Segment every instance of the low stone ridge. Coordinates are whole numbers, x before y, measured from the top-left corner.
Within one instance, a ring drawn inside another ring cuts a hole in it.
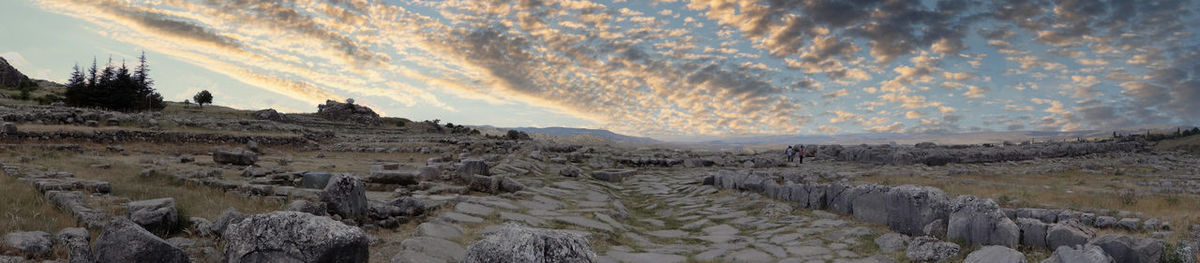
[[[363,182],[356,177],[348,174],[337,174],[332,177],[321,194],[321,201],[327,204],[329,213],[339,215],[343,218],[353,219],[362,224],[367,217],[368,209],[368,202],[366,196],[366,191]]]
[[[258,154],[253,152],[244,150],[241,148],[236,148],[232,150],[218,149],[213,149],[212,156],[214,162],[219,164],[246,165],[254,165],[258,159]]]
[[[393,169],[384,165],[373,165],[366,181],[369,183],[380,184],[407,185],[414,185],[422,181],[418,171],[410,170],[401,170],[397,167]]]
[[[1027,261],[1025,255],[1019,251],[1011,248],[1000,246],[986,246],[971,253],[965,258],[964,263],[1026,263]]]
[[[1100,247],[1088,244],[1089,245],[1079,245],[1072,247],[1064,246],[1056,248],[1050,257],[1042,261],[1041,263],[1111,263],[1116,261],[1110,256]]]
[[[45,196],[56,206],[68,212],[82,225],[91,229],[97,229],[105,225],[105,221],[108,221],[108,216],[102,212],[96,210],[89,207],[85,196],[82,192],[74,191],[48,191]]]
[[[161,233],[166,233],[174,229],[180,222],[178,222],[178,211],[176,207],[174,198],[162,198],[137,201],[130,202],[126,204],[127,216],[133,221],[149,231]]]
[[[874,241],[880,249],[881,252],[888,253],[901,250],[907,248],[908,244],[911,240],[911,237],[902,234],[894,233],[888,233],[880,236],[874,240]]]
[[[383,123],[382,118],[370,108],[354,104],[352,102],[342,103],[328,99],[324,104],[318,105],[317,116],[330,120],[337,121],[349,121],[371,126],[377,126]]]
[[[53,246],[53,240],[50,234],[42,231],[33,231],[29,232],[14,232],[3,235],[3,247],[16,250],[22,255],[28,258],[42,258],[48,256],[52,250]]]
[[[596,256],[584,234],[572,231],[529,228],[510,223],[505,225],[499,230],[489,235],[484,239],[468,247],[466,254],[461,262],[467,263],[486,262],[531,262],[535,263],[550,262],[596,262]]]
[[[911,260],[919,262],[940,262],[958,255],[961,249],[959,245],[951,242],[943,242],[931,237],[916,237],[911,243],[907,249],[905,255]]]
[[[1033,159],[1069,157],[1108,152],[1139,152],[1148,150],[1146,141],[1102,141],[1100,142],[1065,142],[1032,144],[1019,147],[956,146],[942,146],[923,144],[918,147],[891,147],[887,145],[859,145],[855,146],[827,145],[816,146],[815,154],[818,158],[852,162],[897,165],[924,164],[933,166],[951,163],[988,163],[1029,160]]]
[[[279,122],[285,122],[289,120],[287,116],[273,109],[265,109],[263,110],[256,111],[251,114],[257,119],[262,120],[267,120]]]
[[[118,217],[108,222],[94,244],[92,252],[96,262],[165,262],[170,263],[191,262],[189,258],[185,252],[158,237],[126,218]]]
[[[327,217],[316,216],[306,213],[287,211],[279,211],[249,216],[244,220],[231,224],[222,236],[226,243],[224,257],[226,262],[369,262],[369,243],[366,234],[356,227],[348,226]]]

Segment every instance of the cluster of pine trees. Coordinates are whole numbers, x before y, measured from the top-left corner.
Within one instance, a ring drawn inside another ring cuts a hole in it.
[[[65,101],[69,106],[82,107],[101,108],[119,111],[130,111],[161,110],[165,107],[162,96],[153,89],[153,81],[148,75],[149,70],[147,66],[144,51],[139,58],[139,65],[131,72],[123,61],[119,67],[115,67],[111,60],[103,69],[98,68],[94,58],[92,65],[85,74],[78,65],[75,66],[67,85]]]

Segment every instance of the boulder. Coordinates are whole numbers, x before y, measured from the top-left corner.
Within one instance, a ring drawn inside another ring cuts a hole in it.
[[[305,188],[316,189],[323,189],[327,186],[329,181],[333,176],[333,174],[324,172],[305,172],[301,174],[301,187]]]
[[[489,167],[487,163],[480,159],[463,159],[458,167],[455,173],[461,177],[472,175],[482,175],[487,176],[491,175],[489,169]]]
[[[1026,263],[1027,261],[1025,255],[1019,251],[1007,247],[999,246],[986,246],[969,254],[963,262],[966,263]]]
[[[49,256],[52,251],[53,245],[53,241],[50,234],[42,231],[33,231],[29,232],[14,232],[3,235],[3,246],[17,251],[19,254],[28,258],[43,258]]]
[[[263,110],[256,111],[252,113],[253,117],[260,120],[267,120],[279,122],[284,122],[288,120],[287,116],[273,109],[265,109]]]
[[[0,134],[8,134],[12,135],[18,133],[18,129],[15,123],[7,122],[3,122],[0,126]]]
[[[369,243],[367,235],[361,230],[326,217],[315,216],[311,214],[291,211],[279,211],[249,216],[244,220],[230,225],[229,230],[222,234],[225,243],[224,262],[366,262],[369,258]]]
[[[353,219],[359,222],[364,222],[367,216],[368,210],[368,204],[364,184],[358,178],[348,174],[337,174],[332,177],[320,195],[320,200],[327,204],[328,210],[330,214],[340,215],[343,218]]]
[[[1117,219],[1115,217],[1109,216],[1100,216],[1095,219],[1094,226],[1098,228],[1108,228],[1113,226],[1117,223]]]
[[[560,169],[559,172],[560,175],[568,177],[577,177],[582,173],[581,169],[573,165],[567,165]]]
[[[1089,245],[1079,245],[1072,247],[1064,246],[1056,248],[1050,257],[1042,261],[1041,263],[1111,263],[1115,262],[1113,258],[1106,253],[1103,249],[1097,246],[1088,244]]]
[[[613,169],[607,169],[601,170],[593,171],[591,176],[595,179],[603,181],[618,183],[629,177],[633,176],[636,170],[632,170],[626,169],[627,170]]]
[[[68,252],[68,262],[73,263],[84,263],[91,262],[90,240],[92,235],[84,228],[72,227],[74,228],[65,228],[59,231],[56,235],[56,243],[66,248]]]
[[[398,208],[400,215],[407,216],[419,216],[424,214],[428,210],[428,206],[423,200],[412,197],[402,197],[397,199],[390,202],[389,204]]]
[[[1047,241],[1047,232],[1049,228],[1049,225],[1039,220],[1031,218],[1017,218],[1017,224],[1021,233],[1021,238],[1020,243],[1027,246],[1037,248],[1049,248]]]
[[[923,227],[936,220],[948,218],[947,211],[949,207],[949,199],[945,193],[939,189],[932,187],[905,185],[891,188],[887,193],[886,204],[888,218],[887,223],[891,230],[901,233],[914,236],[927,235]]]
[[[394,169],[385,169],[383,165],[373,165],[366,181],[369,183],[382,184],[409,185],[414,185],[420,183],[420,177],[417,171],[402,170]]]
[[[302,212],[311,214],[319,216],[324,216],[328,215],[328,209],[326,203],[317,202],[313,202],[306,200],[296,200],[287,205],[287,211],[291,211]]]
[[[126,204],[127,212],[127,216],[133,221],[149,231],[160,233],[168,233],[174,230],[179,224],[179,217],[174,198],[161,198],[155,199],[136,201],[130,202]]]
[[[1095,231],[1083,225],[1078,220],[1068,220],[1050,226],[1047,231],[1046,240],[1047,248],[1056,248],[1063,246],[1073,247],[1073,246],[1086,244],[1089,240],[1095,236]]]
[[[190,262],[189,258],[185,252],[156,236],[130,220],[122,217],[117,217],[107,223],[98,237],[92,249],[95,262]]]
[[[231,224],[239,222],[248,216],[238,211],[233,208],[229,208],[217,217],[212,223],[210,231],[217,235],[222,235],[228,227]]]
[[[354,104],[352,102],[342,103],[331,100],[327,100],[325,104],[318,105],[317,116],[330,120],[337,121],[348,121],[371,126],[382,125],[383,121],[378,114],[371,109],[367,107]]]
[[[1135,231],[1139,230],[1140,222],[1140,218],[1123,218],[1116,223],[1116,227],[1124,230],[1131,231]]]
[[[1014,223],[1000,211],[998,206],[993,200],[967,195],[957,197],[950,212],[947,230],[947,238],[953,240],[960,240],[972,245],[999,245],[1012,248],[1017,246],[1020,235],[1018,226]]]
[[[213,149],[212,157],[214,162],[220,164],[228,164],[244,166],[249,165],[253,165],[257,162],[258,156],[256,153],[244,150],[241,148],[236,148],[232,150],[218,149]]]
[[[441,170],[436,167],[430,166],[425,166],[418,169],[418,175],[421,180],[428,181],[433,181],[442,179],[442,175]]]
[[[495,194],[500,192],[502,178],[475,174],[469,174],[461,177],[465,182],[469,190],[486,193]]]
[[[942,219],[937,219],[932,222],[924,227],[923,229],[927,236],[935,237],[940,239],[942,238],[946,238],[947,234],[947,228],[948,226],[946,221]]]
[[[505,224],[501,229],[489,235],[484,239],[469,246],[465,256],[461,262],[467,263],[486,262],[597,262],[596,256],[584,234],[577,232],[523,227],[515,224]]]
[[[1142,263],[1159,262],[1162,255],[1163,248],[1163,244],[1162,240],[1137,238],[1124,235],[1114,234],[1108,234],[1092,240],[1089,244],[1097,246],[1102,249],[1118,263]]]
[[[525,185],[515,180],[510,176],[503,176],[500,181],[500,190],[507,193],[511,193],[520,191],[525,189]]]
[[[880,236],[873,241],[879,246],[881,252],[888,253],[901,250],[906,248],[908,244],[911,240],[911,237],[902,234],[894,233],[888,233]]]
[[[958,255],[961,249],[959,245],[951,242],[943,242],[931,237],[923,236],[913,239],[906,251],[906,255],[910,260],[918,262],[940,262],[949,259]]]

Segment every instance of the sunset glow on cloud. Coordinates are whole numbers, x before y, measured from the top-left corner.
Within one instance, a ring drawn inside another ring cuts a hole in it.
[[[165,57],[155,68],[172,73],[175,67],[197,67],[187,78],[218,78],[202,88],[216,92],[218,104],[251,109],[273,107],[287,111],[313,111],[323,100],[352,98],[390,116],[504,126],[583,126],[651,137],[764,134],[829,134],[875,132],[939,132],[1106,129],[1142,125],[1200,124],[1200,4],[1189,1],[974,1],[970,0],[896,1],[659,0],[653,1],[519,0],[515,1],[229,0],[36,0],[30,3],[0,3],[14,13],[27,9],[61,16],[5,15],[5,27],[39,23],[38,19],[70,19],[65,25],[105,33],[82,36],[124,52],[143,49]],[[72,49],[72,43],[47,44],[28,39],[0,46],[0,54],[18,54],[26,59],[49,51],[38,46]],[[159,89],[173,101],[189,97],[196,87],[172,81],[174,77],[159,75]],[[71,66],[45,62],[28,71],[50,70],[50,80],[64,81]],[[64,60],[83,64],[94,54]]]

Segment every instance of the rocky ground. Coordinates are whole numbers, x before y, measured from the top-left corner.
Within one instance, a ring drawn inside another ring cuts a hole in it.
[[[1200,219],[1200,159],[1186,153],[1157,151],[1150,142],[1132,137],[1097,141],[978,145],[885,145],[813,146],[804,164],[783,162],[779,153],[732,152],[656,145],[627,146],[603,142],[568,144],[542,139],[514,140],[426,122],[381,118],[365,107],[329,101],[315,114],[283,114],[270,110],[248,112],[216,107],[194,108],[172,103],[164,112],[130,114],[60,107],[0,105],[0,167],[4,168],[0,188],[8,200],[2,207],[0,262],[249,262],[272,261],[326,262],[1076,262],[1195,262]]]

